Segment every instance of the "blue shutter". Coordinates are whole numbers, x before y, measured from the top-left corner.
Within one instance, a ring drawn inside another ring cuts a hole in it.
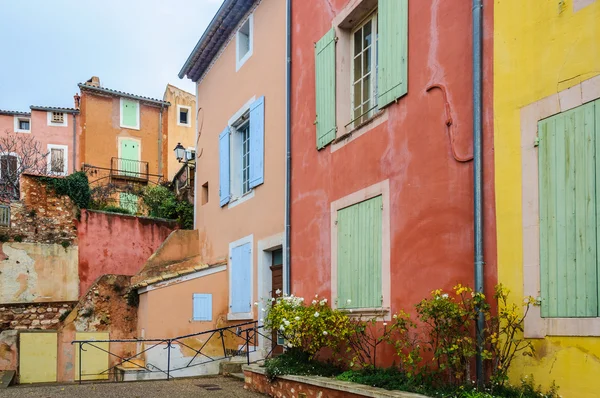
[[[230,305],[231,313],[251,313],[252,290],[251,281],[251,243],[246,244],[233,248],[232,253],[230,272],[231,272],[231,301]]]
[[[230,199],[230,146],[229,127],[226,127],[224,131],[219,136],[219,178],[220,186],[219,190],[220,196],[220,205],[221,207],[229,203]]]
[[[212,321],[212,294],[193,294],[193,321]]]
[[[251,105],[250,110],[250,177],[249,184],[250,188],[256,187],[264,182],[264,113],[264,96],[258,99]]]

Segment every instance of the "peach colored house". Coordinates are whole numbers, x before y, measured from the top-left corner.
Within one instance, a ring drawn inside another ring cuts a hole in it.
[[[239,324],[260,319],[260,308],[252,304],[271,296],[274,290],[282,287],[282,250],[284,235],[285,139],[285,49],[286,15],[285,2],[278,0],[226,0],[187,60],[180,73],[181,78],[186,76],[197,84],[198,125],[202,126],[197,137],[195,220],[198,233],[198,269],[182,280],[167,287],[147,291],[141,305],[178,302],[177,316],[170,315],[168,324],[158,321],[164,311],[149,311],[139,318],[145,322],[146,336],[157,334],[177,335],[191,331],[207,330],[218,326]],[[194,297],[201,297],[203,305],[195,306]],[[215,264],[208,268],[199,264]]]
[[[77,143],[80,132],[78,100],[76,95],[76,108],[69,108],[38,106],[31,106],[30,112],[10,111],[0,111],[0,134],[8,131],[33,137],[38,144],[40,153],[47,154],[48,172],[55,175],[66,175],[76,171],[79,160],[79,154],[77,148]]]
[[[167,168],[166,179],[171,182],[183,166],[176,158],[173,154],[173,150],[179,142],[188,151],[195,151],[196,125],[196,100],[195,95],[172,85],[168,83],[163,96],[163,100],[170,103],[168,118],[168,135],[167,139],[168,145]]]

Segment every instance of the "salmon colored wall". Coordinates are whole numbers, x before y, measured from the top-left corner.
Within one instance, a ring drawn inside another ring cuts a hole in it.
[[[206,263],[215,263],[228,258],[229,243],[253,234],[254,246],[253,250],[255,273],[257,264],[257,241],[284,231],[285,133],[285,2],[278,0],[263,0],[254,11],[253,54],[237,72],[235,55],[236,45],[235,39],[229,42],[204,78],[197,86],[199,114],[198,124],[204,122],[197,150],[203,154],[197,161],[196,185],[198,189],[208,181],[209,187],[208,204],[202,205],[200,194],[196,195],[197,205],[196,221],[200,236],[201,255]],[[258,98],[265,95],[265,140],[264,183],[253,190],[255,196],[231,208],[219,206],[219,135],[228,124],[228,120],[254,96]],[[258,295],[255,289],[254,302]]]
[[[227,325],[228,297],[223,290],[223,286],[228,286],[227,271],[221,271],[213,274],[163,287],[140,294],[140,303],[138,311],[138,335],[148,339],[155,338],[171,338],[213,329]],[[193,309],[193,293],[212,294],[213,306],[213,313],[212,322],[204,321],[192,321]]]
[[[292,293],[304,297],[320,296],[331,297],[331,245],[330,206],[332,202],[377,183],[390,180],[391,311],[407,310],[414,313],[414,305],[438,288],[450,289],[458,282],[474,286],[473,217],[473,163],[460,163],[453,158],[446,126],[445,104],[440,90],[425,91],[430,85],[440,84],[446,87],[452,114],[456,151],[460,157],[472,154],[472,93],[471,6],[470,2],[410,1],[408,13],[408,94],[386,108],[387,120],[333,152],[329,147],[317,152],[315,134],[315,65],[314,45],[332,26],[332,20],[348,4],[349,0],[294,0],[292,8],[292,162],[291,267]],[[487,0],[484,15],[484,131],[485,269],[486,291],[490,294],[496,281],[496,253],[494,221],[492,93],[492,2]]]
[[[119,156],[119,138],[133,138],[141,141],[141,161],[149,162],[149,174],[158,174],[167,159],[163,149],[159,165],[159,149],[163,144],[159,138],[159,121],[160,107],[150,106],[140,102],[140,130],[130,129],[120,127],[120,98],[98,95],[82,90],[81,94],[82,136],[80,141],[81,153],[80,162],[100,167],[110,168],[111,158]],[[163,111],[163,135],[167,134],[166,119],[167,107]]]
[[[74,171],[73,157],[73,115],[65,113],[65,116],[68,120],[66,127],[60,126],[49,126],[47,122],[47,111],[31,110],[31,133],[17,133],[26,136],[32,135],[39,144],[41,153],[47,153],[47,144],[64,145],[68,146],[68,172],[71,173]],[[7,131],[14,131],[14,116],[4,115],[0,115],[0,135]],[[80,116],[76,115],[76,134],[78,138],[81,131]],[[79,155],[77,154],[76,164],[79,164]]]
[[[134,275],[141,270],[147,260],[177,226],[175,222],[156,220],[146,218],[83,210],[78,227],[79,253],[79,289],[80,295],[84,295],[97,278],[105,274]]]
[[[171,103],[168,113],[168,137],[166,150],[168,154],[167,159],[168,170],[167,177],[170,182],[182,166],[175,157],[173,150],[179,142],[187,149],[189,147],[195,147],[196,129],[196,104],[195,95],[187,92],[171,85],[167,85],[163,100]],[[178,125],[179,115],[177,104],[191,107],[188,116],[190,123],[190,127]]]
[[[538,247],[538,236],[531,241],[524,235],[524,230],[538,230],[540,217],[533,212],[524,212],[533,206],[523,201],[523,187],[531,186],[532,168],[523,168],[524,163],[534,168],[537,163],[522,162],[523,156],[533,148],[522,143],[523,125],[531,121],[536,126],[538,119],[537,114],[546,113],[545,108],[558,112],[573,103],[578,104],[597,99],[600,85],[592,83],[592,79],[600,80],[600,0],[578,0],[559,2],[534,2],[510,0],[498,2],[495,7],[494,94],[496,168],[503,171],[496,175],[496,190],[498,233],[498,279],[513,291],[515,303],[524,295],[524,284],[539,289],[539,280],[532,280],[524,275],[524,269],[539,267],[539,258],[534,261],[525,249]],[[531,340],[536,350],[534,357],[517,356],[511,367],[511,381],[516,383],[522,375],[533,375],[536,381],[546,388],[554,381],[560,387],[559,394],[564,397],[586,398],[597,397],[600,389],[600,337],[597,327],[595,332],[588,328],[589,336],[547,336]],[[566,322],[571,326],[584,319],[574,319]],[[539,111],[527,113],[527,108]],[[586,322],[599,319],[587,318]]]

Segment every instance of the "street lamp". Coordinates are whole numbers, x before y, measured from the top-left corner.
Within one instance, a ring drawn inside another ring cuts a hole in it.
[[[185,157],[185,148],[180,144],[182,143],[178,143],[176,147],[174,149],[175,155],[177,160],[181,163],[182,161]]]

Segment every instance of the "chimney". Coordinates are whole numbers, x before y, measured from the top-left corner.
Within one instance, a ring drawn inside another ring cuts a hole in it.
[[[95,76],[92,76],[86,83],[86,85],[94,87],[101,87],[99,77]]]
[[[79,109],[80,107],[80,100],[81,98],[79,94],[77,93],[76,93],[73,98],[74,98],[74,107],[75,109]]]

